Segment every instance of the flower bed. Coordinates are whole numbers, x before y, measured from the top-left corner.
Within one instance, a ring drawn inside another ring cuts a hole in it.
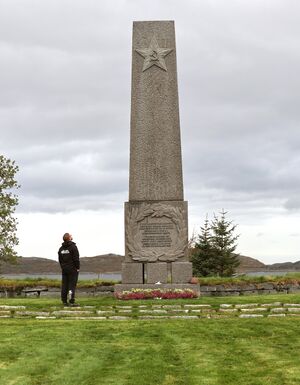
[[[146,299],[185,299],[194,298],[198,297],[197,293],[190,289],[171,289],[167,290],[155,289],[156,290],[150,289],[133,289],[129,291],[124,291],[115,293],[115,297],[118,299],[127,300],[132,300],[137,299],[141,300]]]

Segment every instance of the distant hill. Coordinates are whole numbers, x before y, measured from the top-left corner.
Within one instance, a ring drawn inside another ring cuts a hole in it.
[[[282,270],[295,271],[299,271],[300,269],[300,261],[296,261],[298,262],[291,262],[277,263],[269,265],[267,265],[268,269],[272,271],[273,270]]]
[[[267,266],[258,260],[253,258],[241,255],[239,255],[238,258],[240,262],[240,264],[236,271],[238,272],[236,273],[242,273],[249,272],[262,271],[267,270]]]
[[[0,272],[3,274],[40,274],[44,273],[51,274],[59,274],[61,270],[58,262],[54,260],[44,258],[32,257],[18,257],[16,266],[6,263],[0,263]],[[93,257],[84,257],[80,258],[81,268],[81,272],[92,273],[110,273],[121,272],[121,267],[124,257],[116,254],[107,254]]]
[[[81,268],[81,272],[107,273],[112,272],[117,273],[121,272],[122,268],[122,263],[124,260],[124,256],[113,254],[108,254],[92,257],[86,257],[80,258]]]
[[[56,261],[44,258],[32,257],[27,258],[19,257],[17,259],[17,264],[0,263],[0,270],[1,274],[29,274],[50,273],[59,273],[60,271],[59,265]]]
[[[18,257],[16,266],[5,263],[0,263],[0,273],[5,274],[59,274],[61,270],[57,261],[45,258],[31,257],[26,258]],[[98,274],[103,273],[120,273],[122,264],[124,260],[124,256],[113,254],[107,254],[91,257],[80,257],[81,267],[81,272]],[[300,261],[293,263],[292,262],[278,263],[270,265],[266,265],[258,260],[247,256],[240,255],[238,257],[240,261],[240,265],[237,269],[237,273],[268,271],[300,271]]]
[[[300,271],[300,261],[294,262],[288,262],[278,263],[267,265],[264,264],[256,259],[244,256],[239,256],[240,264],[240,265],[237,270],[238,273],[252,272],[263,271],[269,272],[276,271],[283,271],[287,272]]]

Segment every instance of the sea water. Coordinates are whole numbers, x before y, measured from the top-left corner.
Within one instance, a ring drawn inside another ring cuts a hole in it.
[[[93,280],[97,279],[104,280],[114,280],[118,281],[121,280],[121,273],[102,273],[98,274],[94,273],[79,273],[79,280]],[[61,279],[61,274],[28,274],[24,273],[22,274],[0,274],[1,279],[2,278],[9,279],[16,279],[35,278],[56,279]]]

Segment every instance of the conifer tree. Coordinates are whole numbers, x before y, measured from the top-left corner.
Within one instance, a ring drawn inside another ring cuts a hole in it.
[[[209,221],[207,215],[204,224],[204,226],[200,228],[201,231],[196,242],[195,243],[191,258],[191,261],[193,265],[193,276],[202,276],[215,275],[216,271],[215,270],[214,251],[211,245],[211,238]]]
[[[223,209],[218,218],[215,214],[213,221],[209,222],[207,217],[196,242],[191,256],[191,261],[193,265],[193,274],[196,276],[230,276],[234,273],[236,268],[239,264],[238,256],[235,252],[237,246],[236,242],[239,236],[240,235],[233,235],[237,226],[232,224],[234,223],[226,220],[226,213]]]
[[[16,233],[17,220],[12,216],[18,203],[18,198],[11,190],[19,187],[15,179],[15,175],[18,170],[18,166],[16,166],[15,162],[0,155],[0,262],[15,262],[17,254],[13,248],[18,244],[18,240]]]
[[[237,225],[233,225],[233,221],[226,221],[226,214],[228,213],[222,210],[219,217],[215,215],[210,227],[211,229],[211,239],[210,237],[211,246],[214,251],[216,271],[221,276],[231,276],[239,265],[238,255],[235,252],[237,246],[236,242],[239,236],[240,235],[233,235]]]

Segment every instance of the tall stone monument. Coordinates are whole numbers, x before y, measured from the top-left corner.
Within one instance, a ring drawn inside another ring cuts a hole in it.
[[[132,72],[130,162],[129,202],[125,202],[125,261],[122,267],[122,284],[149,284],[162,283],[183,284],[189,282],[192,276],[192,267],[187,255],[188,237],[187,202],[183,200],[183,185],[178,96],[174,21],[145,21],[133,23]]]

